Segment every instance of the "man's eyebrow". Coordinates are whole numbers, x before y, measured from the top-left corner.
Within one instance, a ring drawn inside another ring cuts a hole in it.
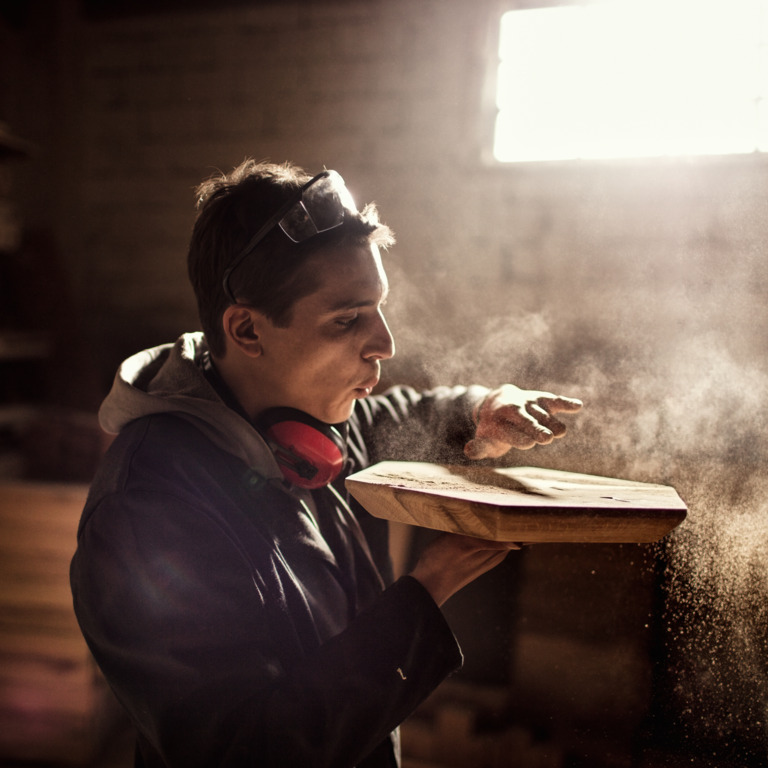
[[[388,286],[383,292],[379,299],[359,299],[356,297],[342,298],[338,301],[333,303],[328,310],[330,312],[335,312],[343,310],[356,309],[367,307],[382,305],[385,303],[389,294]]]
[[[334,312],[342,310],[362,308],[375,305],[379,303],[372,300],[368,300],[342,299],[329,307],[329,312]]]

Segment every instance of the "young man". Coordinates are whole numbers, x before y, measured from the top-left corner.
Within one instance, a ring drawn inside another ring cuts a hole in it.
[[[136,766],[293,766],[366,767],[399,765],[397,727],[432,690],[461,664],[461,652],[438,607],[459,589],[500,562],[514,546],[442,534],[421,555],[412,572],[393,583],[386,545],[386,527],[345,496],[344,476],[382,459],[477,459],[550,441],[566,430],[553,414],[578,410],[579,401],[507,386],[493,392],[481,387],[442,388],[423,394],[402,386],[374,396],[382,362],[394,354],[394,343],[381,310],[389,290],[379,251],[393,240],[371,205],[358,213],[340,177],[331,170],[311,179],[294,167],[245,162],[230,174],[203,183],[189,254],[189,270],[204,331],[134,356],[122,365],[99,415],[105,429],[118,434],[95,478],[81,523],[71,576],[76,614],[92,652],[138,732]]]

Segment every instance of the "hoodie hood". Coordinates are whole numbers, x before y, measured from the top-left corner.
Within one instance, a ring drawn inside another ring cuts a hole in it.
[[[181,336],[175,343],[162,345],[137,353],[123,362],[116,375],[110,392],[102,404],[99,413],[101,427],[108,433],[117,434],[130,422],[138,418],[154,414],[171,413],[190,420],[216,445],[241,459],[263,476],[269,478],[281,478],[282,474],[267,444],[249,421],[227,405],[209,382],[204,373],[204,358],[208,351],[203,333],[188,333]]]

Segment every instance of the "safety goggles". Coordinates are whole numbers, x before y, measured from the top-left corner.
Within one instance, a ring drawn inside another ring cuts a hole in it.
[[[255,234],[226,270],[223,277],[223,289],[230,302],[237,303],[229,285],[229,281],[232,273],[268,234],[277,225],[292,242],[300,243],[318,234],[334,229],[342,224],[347,213],[357,214],[355,203],[342,178],[335,170],[325,170],[308,181],[272,216],[265,223]]]

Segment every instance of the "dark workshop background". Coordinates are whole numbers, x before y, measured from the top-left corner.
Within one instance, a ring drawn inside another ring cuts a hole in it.
[[[374,200],[399,241],[386,259],[393,290],[387,312],[399,349],[381,384],[514,383],[584,398],[584,413],[568,418],[569,436],[558,444],[511,457],[518,463],[671,484],[689,504],[688,520],[658,545],[542,545],[516,556],[447,604],[448,616],[465,650],[466,664],[402,729],[408,766],[421,767],[759,768],[768,765],[768,528],[765,491],[768,174],[766,155],[503,165],[490,161],[494,111],[492,84],[501,4],[493,0],[305,0],[234,2],[19,0],[0,3],[0,144],[0,472],[0,761],[122,766],[124,730],[91,666],[71,615],[65,574],[85,487],[106,441],[96,427],[95,412],[122,357],[198,328],[185,262],[197,182],[248,157],[339,170],[359,203]]]

